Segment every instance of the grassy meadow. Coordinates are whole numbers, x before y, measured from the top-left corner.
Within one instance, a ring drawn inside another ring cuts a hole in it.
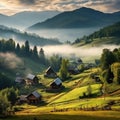
[[[7,120],[71,120],[69,119],[74,120],[107,120],[105,119],[110,120],[118,120],[120,119],[120,115],[119,112],[109,111],[91,111],[93,112],[89,111],[90,112],[81,111],[77,112],[71,111],[70,112],[66,112],[54,113],[43,114],[33,115],[18,115],[5,118],[4,119]],[[4,118],[0,118],[0,120],[4,120],[2,119]]]

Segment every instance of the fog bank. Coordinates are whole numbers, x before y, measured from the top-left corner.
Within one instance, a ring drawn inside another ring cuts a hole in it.
[[[76,47],[69,45],[57,45],[55,46],[44,46],[43,48],[45,52],[46,55],[50,56],[54,54],[58,54],[64,56],[70,56],[74,54],[76,57],[80,57],[84,59],[89,59],[87,58],[95,59],[100,58],[100,54],[101,55],[104,48],[109,48],[107,49],[114,50],[112,49],[116,48],[120,47],[120,46],[114,45],[106,45],[98,47],[84,48],[86,47]]]

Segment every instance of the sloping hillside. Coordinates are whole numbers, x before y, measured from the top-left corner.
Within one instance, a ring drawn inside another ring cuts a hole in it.
[[[59,41],[55,39],[51,39],[43,38],[39,36],[36,34],[31,34],[26,32],[22,32],[16,29],[11,28],[4,26],[0,25],[0,38],[3,38],[8,39],[12,38],[20,42],[23,42],[27,40],[33,45],[41,45],[39,46],[48,45],[53,45],[60,44],[60,42]]]
[[[38,23],[28,28],[30,30],[40,29],[45,28],[76,28],[93,27],[99,27],[109,25],[116,22],[120,20],[120,16],[117,14],[111,13],[113,14],[104,13],[88,8],[82,7],[84,8],[77,9],[73,11],[64,12],[60,14],[41,23]]]
[[[118,22],[114,24],[99,30],[100,31],[97,31],[92,34],[88,36],[84,36],[83,38],[79,39],[78,39],[73,43],[76,44],[78,46],[93,46],[91,47],[95,46],[104,45],[108,45],[113,44],[111,45],[115,44],[113,45],[119,45],[120,43],[120,22]]]
[[[37,11],[39,12],[35,11],[25,11],[23,12],[17,13],[13,15],[9,16],[4,15],[0,14],[0,24],[3,25],[16,28],[20,28],[25,29],[25,28],[30,26],[38,22],[41,22],[49,18],[53,17],[61,12],[57,11]]]

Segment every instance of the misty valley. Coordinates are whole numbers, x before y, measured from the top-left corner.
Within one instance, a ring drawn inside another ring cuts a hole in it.
[[[109,13],[105,13],[89,8],[83,7],[72,11],[59,12],[59,11],[30,12],[32,11],[18,13],[14,15],[8,16],[0,14],[0,120],[63,120],[67,120],[71,119],[76,120],[107,120],[120,120],[119,110],[120,112],[120,16],[119,12]]]
[[[61,42],[64,43],[68,41],[72,42],[78,38],[80,38],[84,36],[84,35],[88,35],[94,32],[96,32],[94,31],[101,29],[98,27],[95,27],[91,28],[80,28],[74,29],[76,28],[72,29],[43,29],[30,31],[27,32],[35,33],[42,37],[49,38],[53,38],[57,39]]]

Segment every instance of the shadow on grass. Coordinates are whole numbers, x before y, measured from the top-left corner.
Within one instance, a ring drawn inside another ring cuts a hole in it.
[[[65,115],[51,114],[46,114],[42,115],[32,115],[26,116],[28,115],[22,116],[14,116],[2,118],[0,118],[0,120],[107,120],[105,119],[110,120],[120,120],[120,118],[110,117],[106,117],[100,116],[102,117],[92,116],[78,115]]]

